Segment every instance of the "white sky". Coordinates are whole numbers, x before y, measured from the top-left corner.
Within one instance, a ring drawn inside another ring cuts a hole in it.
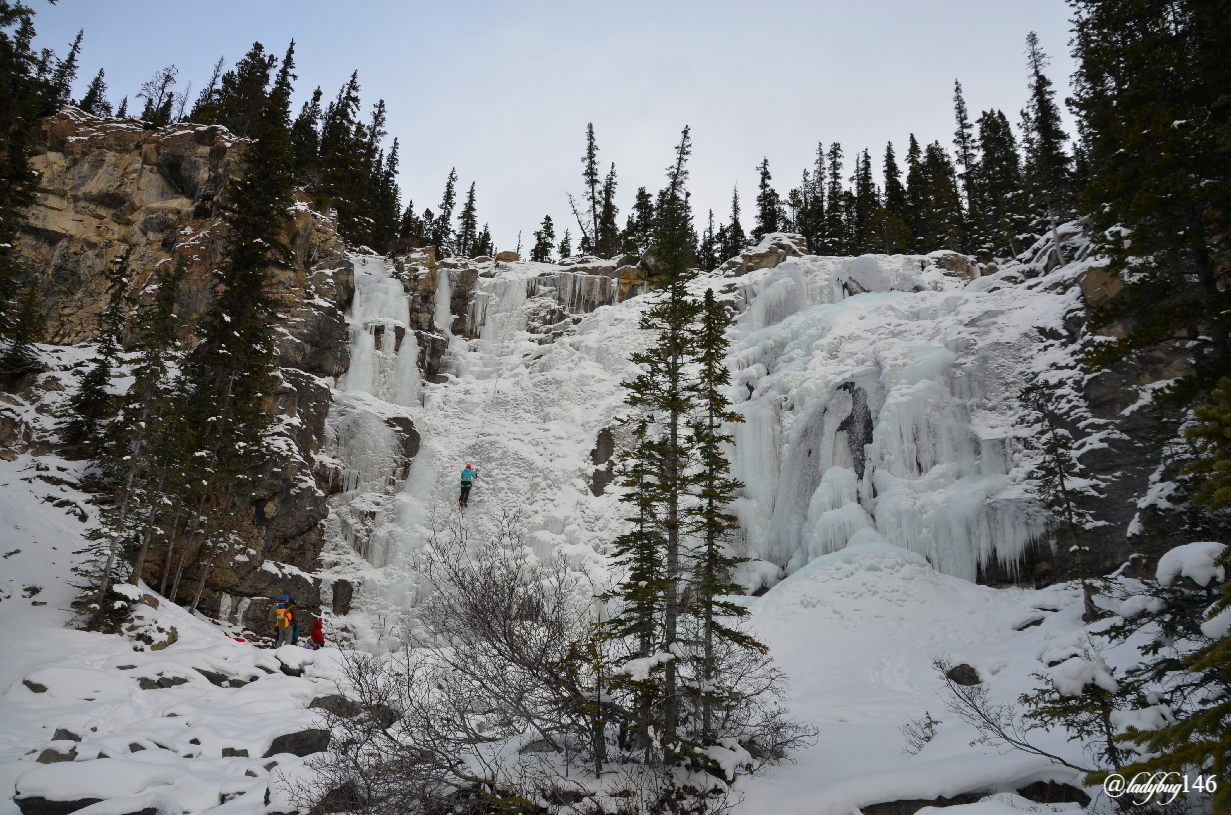
[[[565,193],[578,194],[586,122],[594,122],[603,166],[616,162],[622,223],[637,186],[657,190],[683,125],[691,125],[694,145],[690,187],[700,227],[709,207],[724,221],[733,185],[740,185],[745,228],[751,227],[757,163],[767,156],[778,192],[785,194],[811,162],[818,141],[843,143],[849,173],[856,150],[870,149],[878,176],[885,142],[892,139],[901,163],[909,133],[951,147],[953,79],[961,80],[972,119],[984,108],[1000,107],[1015,125],[1026,97],[1025,35],[1035,29],[1052,60],[1050,72],[1062,98],[1068,91],[1068,9],[1063,0],[765,0],[761,2],[534,2],[257,0],[151,4],[134,0],[29,0],[37,10],[38,44],[63,51],[78,27],[85,29],[78,94],[100,66],[105,68],[112,104],[134,94],[155,69],[173,62],[197,92],[220,54],[232,65],[256,39],[280,56],[292,37],[296,42],[298,104],[319,83],[327,99],[358,68],[366,114],[378,97],[387,100],[389,133],[400,138],[403,200],[436,209],[450,166],[458,168],[460,195],[475,180],[480,222],[490,222],[498,247],[512,250],[521,229],[524,249],[543,215],[550,212],[559,232],[573,223]]]

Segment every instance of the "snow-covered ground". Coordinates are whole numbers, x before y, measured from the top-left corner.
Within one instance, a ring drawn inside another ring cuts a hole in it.
[[[747,485],[736,507],[745,527],[740,552],[756,560],[740,574],[748,588],[773,587],[751,603],[753,624],[793,683],[792,714],[819,728],[818,744],[761,777],[738,782],[744,812],[848,813],[865,804],[986,790],[1006,793],[1039,779],[1073,782],[1073,774],[1036,759],[970,744],[976,733],[944,710],[931,660],[938,655],[973,666],[998,700],[1011,701],[1036,684],[1030,675],[1081,651],[1080,595],[1070,588],[995,589],[971,583],[982,563],[1014,563],[1040,523],[1025,494],[1016,393],[1042,373],[1072,366],[1065,344],[1052,339],[1079,301],[1071,282],[1079,263],[1024,282],[1010,270],[971,281],[926,258],[873,256],[856,259],[804,257],[738,278],[702,278],[741,312],[731,335],[732,398],[747,421],[735,429],[734,472]],[[332,500],[325,577],[361,580],[352,615],[335,619],[365,651],[399,645],[388,636],[399,613],[420,598],[415,559],[443,515],[457,512],[457,475],[468,462],[481,473],[470,503],[472,517],[516,513],[536,554],[560,553],[599,576],[626,511],[611,487],[598,497],[590,492],[596,438],[621,415],[629,354],[647,340],[636,328],[645,297],[595,309],[560,339],[542,345],[526,332],[527,280],[558,267],[524,263],[493,268],[479,340],[451,339],[445,384],[418,382],[412,338],[393,350],[393,328],[409,324],[408,302],[384,259],[357,255],[351,370],[337,385],[325,453],[346,473],[346,490]],[[292,772],[298,757],[264,757],[275,737],[313,726],[310,699],[333,691],[328,649],[298,677],[285,676],[275,656],[161,600],[151,625],[177,628],[178,641],[161,651],[135,651],[130,639],[68,630],[69,568],[87,525],[43,496],[86,505],[76,488],[37,480],[37,467],[63,467],[75,483],[82,465],[25,455],[0,464],[0,528],[6,531],[0,593],[0,815],[15,813],[13,789],[136,796],[81,811],[117,815],[173,801],[172,811],[281,811],[277,795],[265,804],[270,773]],[[395,441],[389,418],[413,420],[422,444],[404,479],[387,477]],[[906,754],[900,728],[926,711],[941,722],[936,737],[916,755]],[[1055,733],[1039,735],[1048,750],[1079,759],[1082,747]],[[38,764],[45,749],[65,753],[77,750],[72,762]],[[217,687],[198,668],[246,682],[242,687]],[[52,743],[59,728],[81,737],[80,743]],[[977,806],[1000,812],[1016,799],[1004,797]]]

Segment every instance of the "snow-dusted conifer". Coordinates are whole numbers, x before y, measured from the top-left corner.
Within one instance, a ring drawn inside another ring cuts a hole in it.
[[[775,232],[781,231],[782,209],[782,203],[780,197],[771,184],[772,178],[766,157],[756,168],[759,175],[757,202],[756,224],[751,232],[752,242],[757,242],[766,235]]]

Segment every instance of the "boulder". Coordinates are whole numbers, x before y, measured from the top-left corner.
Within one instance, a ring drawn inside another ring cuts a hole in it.
[[[263,757],[268,758],[281,753],[290,753],[302,757],[326,750],[332,736],[328,729],[306,729],[296,732],[276,737],[271,743],[270,747]]]
[[[981,684],[981,680],[976,669],[967,664],[960,664],[953,667],[946,673],[946,677],[957,684],[965,686],[971,686]]]
[[[518,253],[514,251],[505,251],[497,253],[496,257],[496,261],[510,263],[519,261],[520,257]]]

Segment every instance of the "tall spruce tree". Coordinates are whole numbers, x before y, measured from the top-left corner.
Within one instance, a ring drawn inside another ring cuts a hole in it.
[[[1103,328],[1114,322],[1128,327],[1122,339],[1102,341],[1089,359],[1098,366],[1109,365],[1178,340],[1189,344],[1192,373],[1178,378],[1168,390],[1167,400],[1187,405],[1213,389],[1226,371],[1231,352],[1231,296],[1226,285],[1227,236],[1231,234],[1231,134],[1228,124],[1227,90],[1231,85],[1231,21],[1220,7],[1196,2],[1172,3],[1150,0],[1129,3],[1083,0],[1075,3],[1074,54],[1078,62],[1073,101],[1086,151],[1091,183],[1082,196],[1082,211],[1090,213],[1098,249],[1110,259],[1108,270],[1123,286],[1122,294],[1093,313],[1092,327]]]
[[[456,188],[457,175],[454,167],[448,177],[439,210],[434,221],[434,226],[430,236],[430,242],[436,246],[438,255],[442,257],[447,257],[454,254],[453,249],[454,235],[452,227],[452,217],[456,202]]]
[[[689,507],[689,530],[695,537],[689,612],[698,620],[700,629],[699,680],[694,685],[701,711],[699,732],[701,744],[715,744],[713,715],[715,708],[725,709],[738,704],[739,690],[722,674],[718,650],[724,641],[738,647],[765,653],[767,648],[752,637],[722,621],[747,615],[747,608],[724,598],[739,594],[742,589],[731,580],[732,571],[745,560],[731,555],[728,549],[730,534],[739,527],[738,519],[728,509],[743,483],[731,478],[726,448],[733,444],[733,437],[724,430],[727,425],[744,422],[741,415],[731,410],[725,391],[731,380],[726,359],[729,342],[725,334],[733,319],[726,305],[717,302],[712,290],[707,289],[700,310],[696,341],[697,377],[697,409],[689,424],[698,469],[692,480],[696,503]]]
[[[585,224],[581,224],[585,246],[583,253],[596,251],[599,237],[599,217],[602,206],[600,187],[601,176],[597,159],[598,149],[593,124],[587,123],[586,148],[582,159],[583,167],[583,183],[586,189],[585,198],[589,205],[591,231],[587,234]]]
[[[724,261],[739,256],[744,249],[747,243],[741,222],[741,218],[738,188],[733,188],[730,221],[726,226],[723,243],[720,248],[720,253]]]
[[[193,533],[200,533],[204,540],[192,540],[199,574],[197,587],[190,607],[194,609],[216,558],[228,551],[235,535],[232,526],[239,512],[250,504],[260,464],[267,453],[267,430],[273,418],[264,408],[273,391],[277,349],[274,335],[279,322],[277,304],[268,286],[270,267],[288,260],[289,251],[282,241],[294,182],[290,135],[290,104],[293,55],[289,49],[265,104],[251,126],[252,142],[246,154],[246,172],[230,181],[224,218],[229,230],[220,268],[215,272],[219,294],[203,322],[203,339],[187,363],[191,410],[196,420],[187,424],[199,430],[192,443],[200,477],[192,484]],[[207,529],[198,529],[196,518],[207,517]]]
[[[475,195],[475,183],[472,182],[458,219],[458,225],[456,235],[456,254],[461,257],[473,257],[477,255],[474,251],[478,238],[478,228]]]
[[[850,209],[848,230],[851,242],[850,249],[851,253],[864,253],[874,251],[878,243],[877,236],[873,228],[873,221],[880,204],[880,196],[874,182],[869,151],[865,149],[861,154],[857,154],[855,171],[851,178],[854,196],[853,205]]]
[[[265,106],[272,74],[279,60],[271,53],[267,53],[260,42],[254,42],[247,54],[237,63],[233,69],[222,74],[217,84],[208,95],[201,93],[189,117],[193,122],[222,124],[235,134],[242,137],[248,137],[253,124]]]
[[[751,234],[752,242],[757,243],[767,234],[781,231],[781,224],[783,212],[782,203],[779,195],[771,184],[772,180],[768,164],[767,158],[763,158],[762,163],[756,167],[759,177],[758,188],[756,222]]]
[[[953,141],[959,182],[965,200],[966,210],[970,211],[972,204],[972,187],[974,179],[972,174],[976,161],[974,127],[970,121],[960,82],[955,79],[954,86],[954,107],[956,128]]]
[[[323,114],[321,107],[322,91],[318,85],[309,101],[305,101],[292,126],[291,133],[291,146],[296,182],[311,189],[320,181],[320,162],[319,158],[321,142],[319,128]]]
[[[71,444],[82,445],[91,450],[101,442],[101,430],[105,421],[114,411],[113,400],[110,392],[112,381],[122,348],[123,334],[131,301],[129,294],[130,280],[129,262],[132,252],[131,246],[113,260],[107,272],[107,304],[101,316],[102,325],[93,365],[82,379],[78,388],[68,400],[70,417],[61,430],[62,439]]]
[[[975,171],[977,178],[970,214],[976,249],[995,257],[1015,256],[1021,250],[1016,238],[1026,227],[1023,209],[1026,202],[1022,182],[1019,152],[1012,129],[1003,111],[983,111],[978,121],[978,144],[979,156]]]
[[[552,261],[552,253],[554,249],[555,234],[554,225],[550,215],[545,215],[539,230],[534,231],[535,244],[531,247],[530,260],[535,262],[548,263]]]
[[[964,245],[964,220],[955,171],[946,151],[938,142],[933,142],[926,147],[922,168],[923,187],[921,201],[922,210],[919,214],[921,236],[916,236],[919,250],[925,252],[941,249],[961,251]]]
[[[615,167],[612,163],[604,180],[600,196],[595,246],[594,252],[601,257],[614,257],[620,251],[620,232],[617,221],[618,209],[615,202],[617,184]]]
[[[654,219],[654,205],[653,196],[643,187],[639,187],[636,193],[633,204],[627,219],[625,229],[622,235],[622,248],[624,252],[641,255],[648,251],[652,242]]]
[[[86,112],[99,117],[111,116],[112,108],[106,97],[107,87],[104,77],[106,72],[101,68],[91,81],[77,106]]]
[[[656,689],[650,695],[661,702],[654,719],[666,756],[678,755],[682,689],[676,660],[680,642],[685,574],[682,545],[685,528],[684,500],[690,488],[689,465],[692,456],[686,424],[696,402],[695,385],[687,371],[695,353],[696,337],[692,327],[700,312],[700,304],[689,294],[688,286],[695,276],[694,235],[688,201],[686,163],[691,152],[690,129],[685,128],[676,150],[676,160],[668,170],[668,185],[658,196],[653,270],[650,281],[655,294],[639,325],[655,339],[651,347],[630,357],[641,373],[626,385],[626,403],[641,414],[634,455],[639,489],[632,500],[645,502],[648,529],[637,545],[656,546],[657,552],[639,552],[645,567],[662,569],[655,597],[645,597],[645,588],[627,577],[615,593],[623,602],[623,610],[612,619],[614,628],[636,624],[635,609],[650,606],[661,609],[661,621],[652,647],[665,656],[648,669],[647,681]]]
[[[911,234],[914,251],[920,251],[928,242],[923,221],[926,191],[926,173],[923,162],[923,152],[912,132],[909,137],[908,149],[906,155],[906,184],[905,209],[902,218]]]
[[[907,207],[906,190],[902,183],[900,170],[897,164],[892,142],[888,142],[886,148],[883,159],[882,167],[884,179],[884,206],[893,215],[903,219]]]
[[[719,265],[719,260],[716,245],[717,237],[712,208],[708,211],[707,224],[698,245],[697,260],[698,267],[704,271],[711,271]]]
[[[1057,228],[1059,220],[1071,214],[1072,190],[1072,159],[1064,147],[1068,137],[1064,130],[1052,83],[1044,72],[1049,60],[1042,50],[1036,32],[1030,32],[1027,37],[1030,97],[1022,116],[1025,151],[1025,181],[1032,208],[1038,211],[1051,233],[1054,258],[1059,265],[1064,262],[1059,246]]]
[[[825,253],[832,255],[844,255],[849,253],[847,201],[843,184],[843,152],[840,143],[833,142],[826,155],[826,226]]]

